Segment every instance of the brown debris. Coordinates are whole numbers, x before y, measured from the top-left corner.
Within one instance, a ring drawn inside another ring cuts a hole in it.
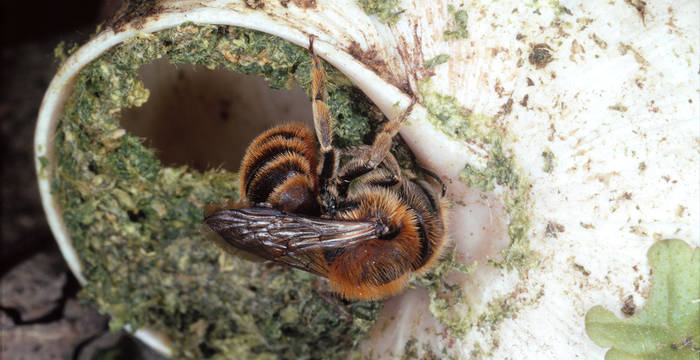
[[[635,8],[635,9],[642,20],[642,21],[645,26],[645,17],[647,13],[646,8],[646,2],[642,0],[625,0],[625,3]]]
[[[570,53],[570,60],[573,62],[577,62],[575,57],[577,54],[581,54],[585,53],[585,50],[582,45],[581,46],[575,38],[571,44]],[[583,58],[583,56],[580,57]]]
[[[627,107],[619,103],[616,104],[608,107],[608,109],[621,112],[625,112],[629,109]]]
[[[577,263],[573,263],[573,267],[577,270],[581,272],[584,276],[588,276],[592,273],[583,266]]]
[[[525,94],[522,99],[519,103],[521,106],[526,107],[527,107],[528,102],[529,98],[529,94]]]
[[[294,4],[298,7],[306,9],[313,8],[315,8],[317,4],[316,1],[317,0],[294,0]]]
[[[395,78],[389,70],[389,66],[384,60],[380,58],[376,49],[372,47],[366,50],[362,48],[358,42],[352,41],[349,47],[347,48],[347,52],[357,60],[367,66],[386,81],[410,95],[413,94],[408,83]]]
[[[510,114],[512,110],[513,100],[512,98],[509,98],[506,103],[501,106],[501,110],[499,113],[499,114],[506,115]]]
[[[149,17],[153,17],[163,11],[163,7],[161,5],[157,5],[155,1],[143,0],[133,0],[129,1],[126,1],[120,10],[109,20],[105,22],[105,25],[112,28],[115,33],[124,32],[126,24],[133,24],[134,28],[138,29],[142,29],[146,19]]]
[[[580,222],[580,226],[585,229],[595,229],[595,226],[593,224],[589,223]]]
[[[636,62],[640,64],[643,67],[648,67],[650,64],[639,52],[630,45],[629,44],[619,43],[618,49],[619,49],[621,55],[626,55],[628,51],[632,53],[634,57]]]
[[[595,42],[600,48],[604,50],[607,49],[608,45],[606,41],[603,40],[594,33],[589,34],[589,38]]]
[[[558,223],[550,221],[546,226],[545,233],[546,236],[549,237],[557,238],[558,237],[558,233],[565,232],[565,227],[562,225]]]
[[[545,67],[549,63],[553,60],[552,53],[551,55],[552,48],[548,45],[544,43],[537,44],[533,45],[528,58],[530,64],[535,66],[537,69],[541,69]]]
[[[263,0],[245,0],[244,2],[246,6],[247,7],[254,10],[263,9],[265,5]]]
[[[352,41],[349,47],[348,46],[348,51],[354,58],[363,63],[374,68],[382,66],[387,66],[384,60],[378,58],[377,49],[371,48],[367,50],[363,50],[358,42]]]
[[[621,309],[621,311],[624,315],[629,317],[630,316],[634,315],[634,314],[636,310],[636,306],[632,295],[629,295],[624,301],[624,303]]]

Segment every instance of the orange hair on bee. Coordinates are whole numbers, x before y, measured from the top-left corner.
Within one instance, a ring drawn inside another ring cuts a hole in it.
[[[363,185],[353,191],[347,202],[358,204],[354,208],[339,214],[337,218],[349,220],[367,220],[376,221],[388,227],[388,234],[351,247],[340,249],[332,254],[325,254],[329,267],[328,277],[333,289],[342,296],[348,299],[357,299],[368,300],[381,298],[398,293],[405,285],[409,273],[419,266],[421,250],[423,246],[419,232],[420,225],[414,213],[399,197],[394,191],[381,187]]]
[[[302,142],[305,148],[300,152],[304,157],[310,160],[316,160],[317,152],[316,138],[314,134],[306,125],[299,123],[289,123],[285,124],[279,125],[266,131],[254,139],[248,147],[248,152],[244,158],[243,164],[246,164],[246,159],[251,155],[256,158],[260,158],[259,154],[255,154],[256,150],[265,144],[279,138],[291,140],[297,140]]]
[[[297,212],[293,204],[279,204],[275,200],[286,199],[279,196],[272,197],[280,188],[288,188],[304,184],[311,184],[313,179],[309,162],[298,154],[291,152],[284,152],[262,166],[258,170],[247,185],[248,189],[247,198],[252,203],[268,203],[279,209],[286,208],[287,211],[293,211]],[[302,199],[298,199],[299,204],[305,204],[316,201],[313,186],[305,189],[297,189],[299,195],[305,197]],[[298,180],[301,176],[302,180]]]
[[[284,153],[292,153],[297,154],[308,163],[308,168],[315,170],[317,163],[317,154],[315,136],[307,127],[302,124],[297,124],[294,123],[277,126],[265,132],[254,139],[248,148],[241,163],[241,187],[242,197],[246,197],[252,178],[272,159]],[[307,173],[313,180],[315,173]]]
[[[349,300],[374,300],[397,294],[405,287],[411,273],[425,273],[434,267],[446,243],[444,185],[437,175],[424,168],[423,173],[442,186],[442,196],[427,181],[403,176],[399,163],[391,152],[392,141],[416,102],[416,97],[401,115],[390,120],[380,131],[371,145],[361,145],[338,152],[333,145],[333,122],[327,105],[326,76],[321,59],[313,52],[314,35],[308,39],[312,62],[312,105],[315,133],[302,124],[287,124],[270,129],[253,140],[241,163],[240,177],[242,204],[221,204],[205,210],[205,235],[209,236],[223,249],[232,253],[242,252],[254,257],[283,264],[328,278],[333,291]],[[353,158],[339,168],[341,154]]]
[[[318,162],[315,138],[314,134],[305,126],[301,124],[286,124],[270,129],[253,140],[242,161],[240,176],[242,197],[246,198],[251,203],[268,203],[282,210],[292,212],[313,212],[314,207],[317,177],[315,171]]]
[[[405,273],[398,278],[390,282],[381,285],[365,284],[357,284],[346,282],[342,282],[342,279],[333,279],[333,272],[329,272],[328,276],[332,290],[345,299],[350,300],[377,300],[398,294],[405,288],[408,278],[409,273]]]
[[[311,180],[307,175],[297,174],[288,178],[273,190],[268,197],[268,202],[276,206],[277,209],[290,213],[295,213],[312,214],[317,212],[318,206],[313,190],[315,187]]]

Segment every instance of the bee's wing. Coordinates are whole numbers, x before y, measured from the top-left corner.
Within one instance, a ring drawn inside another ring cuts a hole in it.
[[[356,221],[336,220],[286,213],[270,208],[245,208],[218,211],[206,218],[203,223],[222,237],[224,244],[218,243],[224,248],[231,246],[265,259],[281,263],[326,277],[329,269],[326,254],[331,254],[364,241],[376,238],[383,228],[380,224],[369,221]]]

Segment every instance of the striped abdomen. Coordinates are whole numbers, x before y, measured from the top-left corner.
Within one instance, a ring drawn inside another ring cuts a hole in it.
[[[286,212],[312,215],[318,213],[317,194],[317,178],[315,174],[317,166],[317,148],[314,134],[305,126],[301,124],[286,124],[270,129],[256,138],[248,148],[241,165],[241,192],[251,205],[268,203],[275,208]]]

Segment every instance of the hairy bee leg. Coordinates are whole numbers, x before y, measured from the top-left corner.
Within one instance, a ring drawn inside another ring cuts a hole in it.
[[[338,163],[338,157],[336,152],[332,145],[333,129],[333,125],[330,113],[326,103],[327,98],[326,81],[326,74],[320,59],[314,51],[313,46],[314,36],[310,34],[309,41],[309,50],[311,55],[312,69],[312,107],[315,131],[320,145],[321,159],[318,170],[319,178],[319,194],[322,206],[327,213],[333,213],[336,201],[335,190],[328,187],[334,177],[335,179]]]
[[[322,153],[333,151],[332,146],[333,126],[330,113],[326,104],[327,99],[326,80],[326,74],[320,59],[313,50],[313,44],[314,38],[311,34],[310,41],[309,50],[311,54],[312,68],[312,106],[315,130],[319,141]]]
[[[423,167],[419,167],[421,171],[422,172],[435,180],[441,187],[441,196],[444,197],[446,193],[446,186],[437,174]]]
[[[389,122],[385,124],[381,131],[377,135],[371,147],[371,150],[369,156],[366,160],[369,166],[375,167],[384,160],[385,157],[389,152],[392,140],[396,135],[412,110],[417,101],[417,97],[413,96],[409,105],[399,116],[392,118]]]
[[[393,177],[394,178],[398,179],[400,178],[401,170],[399,164],[397,160],[391,152],[387,153],[383,162],[383,165],[389,170]]]
[[[409,106],[400,115],[390,120],[377,135],[372,145],[367,147],[361,146],[352,149],[345,154],[356,155],[356,158],[352,160],[340,171],[336,181],[338,190],[339,197],[344,197],[347,193],[351,181],[375,169],[380,163],[384,163],[387,167],[398,180],[400,169],[396,160],[390,152],[391,143],[413,108],[417,101],[414,95]]]
[[[369,150],[364,157],[365,167],[371,170],[383,162],[390,150],[392,140],[396,135],[412,110],[417,100],[414,96],[408,107],[398,116],[390,120],[377,135]]]
[[[321,290],[317,290],[317,294],[329,305],[333,306],[335,310],[338,317],[344,320],[351,321],[352,317],[346,308],[342,307],[348,303],[342,298],[337,296],[335,293]]]
[[[374,169],[367,166],[366,160],[368,157],[367,153],[372,150],[370,146],[356,146],[343,151],[343,155],[347,155],[354,158],[341,168],[338,173],[336,186],[339,199],[344,199],[347,195],[350,183],[355,179],[366,174]],[[389,172],[389,175],[381,179],[381,185],[387,187],[397,184],[400,180],[400,167],[396,159],[391,152],[387,152],[382,163]]]

